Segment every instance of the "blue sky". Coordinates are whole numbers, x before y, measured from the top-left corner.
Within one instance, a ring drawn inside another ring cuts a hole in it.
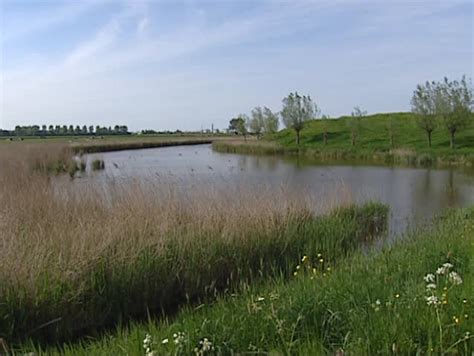
[[[374,0],[370,1],[342,0],[245,1],[151,0],[0,0],[1,32],[0,95],[0,127],[12,128],[17,124],[127,125],[132,129],[198,129],[211,127],[226,128],[231,117],[260,105],[279,111],[283,96],[294,90],[311,95],[325,113],[334,116],[350,113],[355,105],[371,112],[408,111],[411,94],[416,84],[429,79],[454,78],[473,74],[473,6],[469,0]]]

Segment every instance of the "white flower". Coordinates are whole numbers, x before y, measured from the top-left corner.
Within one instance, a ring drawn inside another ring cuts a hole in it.
[[[436,284],[430,283],[431,284],[427,284],[426,287],[427,290],[432,290],[436,289]]]
[[[430,283],[431,281],[431,283],[435,281],[435,275],[431,273],[427,274],[424,278],[424,279],[426,283]]]
[[[173,333],[174,342],[176,345],[180,345],[185,343],[186,339],[186,334],[183,332]]]
[[[430,296],[425,298],[428,305],[436,305],[440,302],[439,301],[437,297],[433,295],[434,296]]]
[[[376,305],[381,305],[381,303],[379,299],[378,298],[375,302]]]
[[[261,302],[265,300],[265,298],[263,297],[258,297],[256,301],[259,302]]]
[[[204,352],[210,351],[213,350],[212,342],[211,342],[206,338],[205,338],[198,343],[201,345],[201,351]]]
[[[170,339],[167,338],[163,339],[161,343],[164,344],[166,344],[170,341],[168,340]]]
[[[458,273],[457,273],[453,271],[449,273],[448,277],[451,283],[455,284],[453,285],[458,285],[462,284],[462,280]]]
[[[444,263],[443,266],[445,269],[449,269],[453,267],[453,265],[449,263]]]
[[[439,267],[438,269],[437,267],[436,274],[440,275],[444,275],[446,272],[447,271],[446,268],[442,267]]]

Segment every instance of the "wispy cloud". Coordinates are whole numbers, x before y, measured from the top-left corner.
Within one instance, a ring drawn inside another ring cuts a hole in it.
[[[132,128],[148,126],[172,128],[196,128],[205,119],[225,126],[228,116],[250,109],[252,105],[271,105],[277,110],[282,97],[287,91],[297,89],[313,94],[327,113],[337,115],[347,112],[354,105],[361,105],[370,110],[405,110],[408,102],[400,93],[409,91],[417,80],[469,71],[472,49],[469,45],[472,34],[467,26],[472,19],[460,8],[468,3],[456,0],[450,3],[434,1],[403,2],[347,1],[263,1],[255,4],[225,3],[133,1],[114,3],[113,10],[103,14],[101,23],[91,32],[89,27],[86,36],[78,36],[60,52],[44,50],[41,54],[43,60],[30,62],[6,73],[4,77],[4,102],[0,114],[8,119],[3,124],[11,125],[38,117],[61,123],[66,118],[79,121],[87,118],[91,124],[118,121],[126,123],[132,117],[141,119]],[[100,3],[90,1],[70,7],[69,3],[57,8],[50,18],[41,19],[23,33],[15,29],[11,31],[18,38],[34,37],[37,29],[62,27],[58,17],[61,13],[81,24],[88,26],[86,13]],[[189,111],[200,116],[189,118]],[[449,53],[440,57],[441,49]]]

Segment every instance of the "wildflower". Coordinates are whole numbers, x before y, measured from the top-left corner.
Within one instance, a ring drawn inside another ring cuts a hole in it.
[[[292,274],[295,276],[299,273],[296,271]]]
[[[327,267],[327,271],[330,272],[331,271],[331,267]]]
[[[297,265],[296,268],[296,270],[299,270],[300,269],[300,265]]]
[[[464,318],[467,319],[468,319],[469,315],[468,317],[468,314],[464,314]]]
[[[143,347],[145,351],[145,355],[148,356],[154,356],[155,354],[156,353],[152,350],[153,342],[151,335],[147,333],[145,336],[145,338],[143,341]]]
[[[439,304],[439,301],[437,297],[433,295],[425,298],[428,305],[435,305]]]
[[[303,263],[309,258],[305,255],[304,255],[301,261]]]
[[[164,339],[160,342],[163,344],[167,344],[169,341],[169,339],[167,338]]]
[[[463,299],[463,304],[467,304],[467,299]]]
[[[315,275],[317,271],[316,268],[312,268],[313,275],[314,273]]]
[[[381,303],[379,299],[378,298],[375,302],[376,305],[381,305]]]
[[[445,263],[441,266],[443,267],[447,270],[453,267],[453,265],[449,263]]]
[[[322,259],[321,257],[319,260],[320,263],[323,263],[324,261],[323,257]]]
[[[453,283],[454,285],[458,285],[462,284],[462,280],[460,276],[455,272],[453,271],[449,273],[448,278],[452,284]]]
[[[435,275],[431,273],[427,274],[424,278],[425,282],[427,283],[431,283],[435,281]]]
[[[397,300],[400,296],[401,295],[397,293],[395,296],[396,299],[397,297]]]
[[[184,332],[173,333],[174,343],[179,346],[185,343],[186,339],[186,336]]]
[[[265,300],[265,298],[263,297],[258,297],[256,301],[259,302],[261,302]]]
[[[459,318],[455,316],[453,316],[453,321],[456,323],[454,324],[459,324]]]
[[[211,351],[213,349],[212,342],[211,342],[206,338],[204,338],[200,343],[202,346],[202,351]]]
[[[427,290],[432,290],[436,289],[436,284],[430,283],[431,284],[427,284],[426,287]]]
[[[317,255],[318,258],[321,258],[322,256],[321,252],[320,254],[319,252]]]
[[[438,269],[437,267],[436,274],[441,275],[445,274],[446,273],[446,269],[442,267],[439,267]]]

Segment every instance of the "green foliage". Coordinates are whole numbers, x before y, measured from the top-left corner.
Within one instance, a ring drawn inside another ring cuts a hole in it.
[[[315,119],[319,115],[320,111],[316,104],[314,104],[310,96],[305,95],[301,96],[296,92],[290,94],[282,100],[283,104],[283,108],[281,112],[282,120],[286,127],[295,130],[297,136],[296,143],[298,146],[300,142],[300,132],[304,127],[305,123],[310,120]]]
[[[91,332],[122,321],[155,313],[170,313],[185,302],[202,302],[215,297],[216,293],[234,290],[243,284],[260,281],[264,278],[291,276],[293,261],[298,260],[305,253],[324,253],[329,263],[335,266],[338,260],[351,253],[363,242],[385,229],[387,218],[387,208],[378,204],[369,204],[364,207],[340,209],[327,216],[315,217],[305,214],[274,215],[274,225],[262,223],[250,229],[243,225],[239,231],[229,231],[224,239],[220,229],[210,226],[194,231],[183,229],[167,240],[134,253],[133,257],[119,258],[114,245],[104,249],[83,269],[78,269],[73,278],[63,279],[50,275],[48,270],[43,270],[44,283],[39,283],[32,295],[29,285],[13,285],[1,284],[0,289],[0,336],[8,340],[30,338],[36,341],[57,341],[70,338],[86,331]]]
[[[359,355],[390,354],[406,355],[411,354],[449,354],[470,355],[474,350],[473,336],[474,322],[474,208],[448,212],[430,229],[413,233],[384,250],[355,254],[335,263],[327,258],[326,251],[311,250],[293,260],[292,267],[296,274],[290,281],[278,277],[263,284],[244,285],[238,292],[218,297],[218,302],[187,307],[171,320],[153,321],[132,325],[128,328],[120,328],[112,334],[97,340],[65,345],[55,349],[47,349],[48,354],[76,355],[107,354],[143,355],[143,341],[146,334],[151,335],[147,338],[156,354],[195,355],[195,350],[205,338],[217,354],[261,354],[294,355],[343,354]],[[447,274],[435,274],[438,267],[448,262],[463,281],[457,286]],[[441,303],[434,306],[427,298],[434,292],[439,294]],[[428,289],[426,278],[432,272],[435,276],[435,289]],[[25,346],[23,352],[31,351],[35,348]]]

